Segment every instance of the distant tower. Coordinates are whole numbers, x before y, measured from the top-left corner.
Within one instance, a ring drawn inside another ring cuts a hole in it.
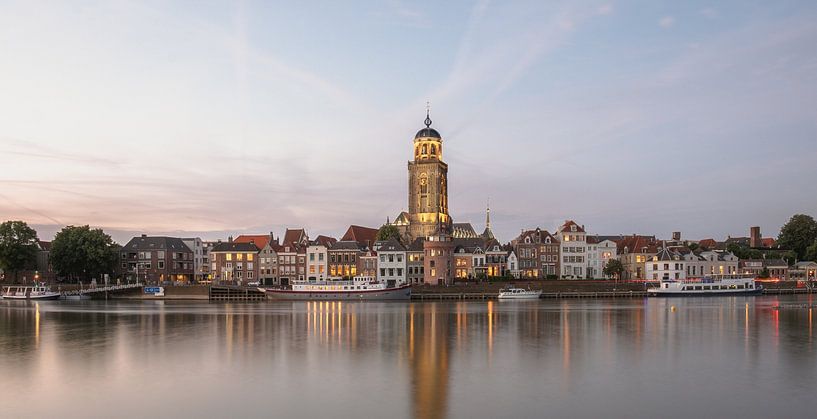
[[[481,236],[485,239],[493,239],[495,238],[493,233],[491,229],[490,216],[490,201],[488,200],[486,207],[486,226],[484,231]]]
[[[673,232],[672,235],[672,240],[677,242],[681,240],[681,232]]]
[[[436,232],[440,223],[450,227],[451,222],[448,209],[447,180],[447,165],[442,159],[442,138],[438,131],[431,127],[430,111],[427,107],[427,115],[424,122],[426,127],[417,132],[413,140],[414,160],[408,162],[408,191],[409,239],[421,238],[427,238]]]
[[[762,247],[762,241],[760,227],[758,226],[750,227],[750,247],[754,248],[758,248]]]

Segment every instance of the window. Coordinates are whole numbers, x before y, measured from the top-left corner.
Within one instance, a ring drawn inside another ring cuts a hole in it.
[[[164,269],[165,267],[165,262],[163,260],[159,260],[157,264],[157,268],[160,269]]]
[[[253,261],[254,257],[253,254],[249,253],[248,252],[246,259],[248,261]]]
[[[226,255],[226,259],[227,261],[231,261],[232,259],[232,254],[228,253]]]

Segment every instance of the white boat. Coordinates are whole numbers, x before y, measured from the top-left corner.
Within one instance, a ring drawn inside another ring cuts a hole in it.
[[[51,291],[49,287],[42,285],[35,285],[33,286],[7,286],[3,288],[2,295],[3,299],[18,300],[56,300],[60,298],[60,292]]]
[[[658,287],[647,289],[648,295],[659,296],[677,296],[710,295],[754,295],[762,293],[763,287],[761,284],[757,284],[754,277],[750,277],[734,275],[718,275],[709,277],[672,280],[662,280]]]
[[[305,281],[293,283],[290,289],[257,288],[266,293],[269,299],[292,300],[406,300],[411,298],[411,284],[394,287],[387,287],[385,283],[375,281],[371,278],[356,278],[352,281],[329,281],[313,282]]]
[[[525,300],[532,299],[539,299],[542,293],[542,290],[534,290],[510,287],[500,291],[497,299],[504,300],[512,300],[521,299]]]

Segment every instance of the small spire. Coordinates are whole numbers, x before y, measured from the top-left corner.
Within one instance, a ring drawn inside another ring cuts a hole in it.
[[[486,229],[490,230],[490,199],[489,197],[487,201],[486,214]]]
[[[427,111],[427,115],[424,122],[428,129],[433,121],[430,119],[430,102],[427,101],[427,106],[426,104]]]

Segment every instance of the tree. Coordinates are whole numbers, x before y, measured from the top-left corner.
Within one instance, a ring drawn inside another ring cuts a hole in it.
[[[805,258],[803,259],[812,261],[817,262],[817,240],[816,240],[807,248]]]
[[[399,242],[401,241],[401,236],[399,230],[396,226],[389,224],[385,224],[378,230],[377,237],[377,241],[386,241],[393,238]]]
[[[692,242],[688,244],[688,248],[692,251],[694,252],[696,250],[700,248],[699,244],[697,243]]]
[[[805,259],[807,248],[817,240],[817,222],[811,216],[802,214],[795,214],[781,229],[777,243],[782,248],[794,251],[799,259]]]
[[[603,274],[608,276],[612,276],[619,279],[624,271],[624,267],[621,261],[617,259],[610,259],[607,263],[603,269]]]
[[[770,277],[770,273],[767,267],[763,267],[763,268],[759,274],[758,277],[761,278],[768,278]]]
[[[83,226],[67,226],[56,234],[51,246],[50,258],[53,266],[57,273],[70,279],[79,279],[96,278],[105,273],[112,273],[117,259],[117,254],[112,239],[100,229],[91,229],[88,225]]]
[[[13,282],[16,283],[19,271],[35,266],[38,249],[37,242],[37,232],[22,221],[7,221],[0,224],[0,269],[6,272],[13,272]]]

